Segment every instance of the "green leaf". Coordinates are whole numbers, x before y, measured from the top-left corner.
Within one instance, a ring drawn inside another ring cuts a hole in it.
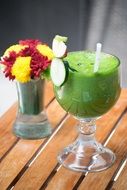
[[[41,75],[41,78],[45,78],[47,80],[51,80],[50,75],[50,67],[49,67],[44,71],[43,72]]]

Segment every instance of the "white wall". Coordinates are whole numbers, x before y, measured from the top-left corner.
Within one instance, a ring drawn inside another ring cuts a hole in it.
[[[15,83],[14,81],[12,82],[5,78],[3,74],[0,73],[0,115],[1,117],[3,113],[4,114],[7,109],[17,100],[17,96],[16,91]]]

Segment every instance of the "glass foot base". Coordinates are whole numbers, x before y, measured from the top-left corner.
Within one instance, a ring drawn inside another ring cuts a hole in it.
[[[89,136],[80,135],[78,139],[71,145],[64,149],[58,156],[58,161],[65,167],[72,170],[80,172],[95,172],[102,171],[110,167],[114,162],[116,157],[115,156],[115,155],[110,149],[106,148],[103,146],[90,136],[88,135]]]
[[[41,114],[37,115],[27,115],[19,114],[17,117],[15,122],[13,126],[13,133],[18,137],[25,139],[40,139],[49,136],[52,132],[51,126],[48,120],[46,114],[42,112]]]

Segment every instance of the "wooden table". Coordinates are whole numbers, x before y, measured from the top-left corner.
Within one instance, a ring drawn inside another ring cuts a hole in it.
[[[126,163],[127,149],[127,90],[123,89],[120,98],[114,107],[105,115],[97,121],[97,126],[98,124],[96,135],[98,140],[108,147],[112,149],[115,153],[117,157],[115,164],[109,169],[98,173],[84,174],[71,171],[64,168],[59,165],[56,158],[59,151],[75,139],[77,135],[77,133],[74,126],[77,121],[67,114],[59,105],[55,99],[53,94],[52,85],[48,83],[45,90],[45,104],[48,117],[52,125],[53,129],[53,134],[49,137],[45,139],[37,140],[26,140],[20,139],[16,137],[12,134],[12,125],[15,118],[16,110],[16,104],[11,107],[0,119],[0,190],[10,189],[19,190],[36,190],[40,189],[53,190],[106,190],[127,190],[127,167]]]

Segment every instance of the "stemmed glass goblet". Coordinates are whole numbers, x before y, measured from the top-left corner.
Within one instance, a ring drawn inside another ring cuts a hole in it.
[[[79,120],[78,128],[79,130],[79,134],[76,140],[70,145],[65,148],[59,153],[58,157],[58,161],[65,167],[75,171],[86,172],[94,172],[101,171],[109,167],[114,163],[115,159],[115,154],[109,149],[105,147],[96,140],[94,135],[96,130],[95,120],[101,116],[111,109],[116,102],[120,94],[121,88],[120,89],[119,67],[120,63],[119,59],[115,56],[103,53],[101,53],[100,62],[100,67],[97,73],[92,72],[93,67],[95,58],[95,52],[80,51],[78,52],[74,52],[68,53],[68,55],[65,59],[68,63],[70,68],[69,69],[68,75],[64,83],[59,87],[54,85],[54,90],[56,98],[59,103],[63,108],[65,110],[71,114],[77,119]]]

